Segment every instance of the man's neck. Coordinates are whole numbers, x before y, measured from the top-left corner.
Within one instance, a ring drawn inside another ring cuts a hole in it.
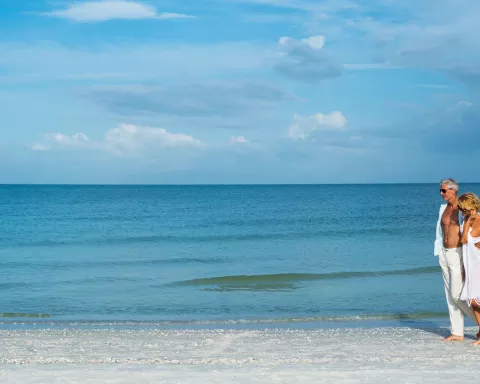
[[[457,205],[457,198],[456,196],[454,197],[447,202],[448,206],[456,207]]]

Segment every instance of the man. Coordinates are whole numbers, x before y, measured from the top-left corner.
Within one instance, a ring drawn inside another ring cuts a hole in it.
[[[439,261],[442,271],[451,326],[450,328],[451,334],[443,340],[446,341],[459,341],[464,340],[464,312],[476,325],[476,322],[472,308],[468,306],[466,302],[460,300],[460,296],[462,291],[464,282],[463,273],[462,245],[460,241],[461,237],[461,230],[463,223],[463,217],[459,211],[457,203],[458,184],[452,179],[445,179],[440,184],[440,194],[447,203],[441,205],[438,218],[434,251],[434,255],[439,257]],[[480,337],[480,333],[476,337]]]

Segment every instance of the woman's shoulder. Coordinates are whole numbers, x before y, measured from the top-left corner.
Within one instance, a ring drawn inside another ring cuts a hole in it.
[[[479,237],[480,237],[480,218],[477,218],[472,224],[470,228],[470,232],[471,236],[476,238]]]

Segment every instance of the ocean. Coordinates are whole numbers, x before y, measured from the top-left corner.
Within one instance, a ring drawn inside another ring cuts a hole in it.
[[[286,185],[150,186],[0,185],[0,328],[71,326],[218,327],[239,326],[371,326],[381,324],[448,324],[443,284],[437,259],[432,253],[438,209],[442,202],[437,184],[401,184],[397,185]],[[480,194],[480,184],[463,184],[460,189]]]

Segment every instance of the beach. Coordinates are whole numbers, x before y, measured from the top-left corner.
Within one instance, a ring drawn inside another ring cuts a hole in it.
[[[404,328],[347,329],[315,329],[303,330],[275,329],[253,330],[154,330],[84,329],[0,330],[2,343],[0,347],[0,379],[2,383],[202,383],[304,383],[319,382],[352,383],[367,382],[426,383],[462,383],[476,378],[480,355],[480,350],[471,345],[476,328],[468,328],[465,342],[442,343],[442,337],[449,332],[444,328],[418,329]]]

